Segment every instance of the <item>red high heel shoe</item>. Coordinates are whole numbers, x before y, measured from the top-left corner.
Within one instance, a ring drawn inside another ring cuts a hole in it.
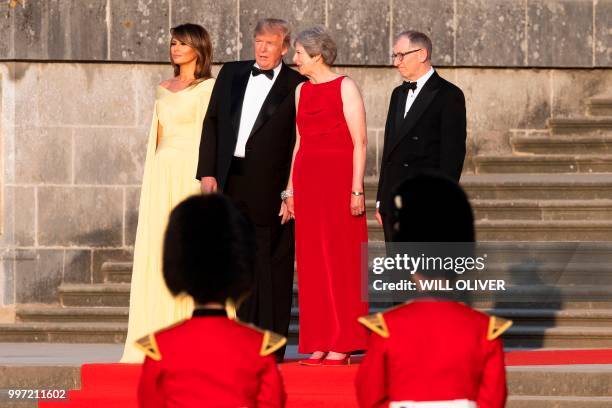
[[[312,366],[316,366],[321,365],[325,358],[327,354],[328,353],[323,353],[321,357],[319,358],[312,358],[302,359],[297,362],[301,365]]]
[[[350,365],[350,355],[346,355],[344,358],[340,359],[325,359],[324,358],[320,365],[327,366],[341,366]]]

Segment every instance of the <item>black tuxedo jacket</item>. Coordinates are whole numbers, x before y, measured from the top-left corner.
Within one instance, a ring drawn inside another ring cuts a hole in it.
[[[295,87],[306,78],[283,64],[276,80],[262,106],[246,145],[244,164],[244,173],[247,178],[249,187],[238,193],[241,196],[232,198],[245,204],[248,214],[255,223],[261,225],[271,225],[279,222],[280,192],[285,189],[288,179],[295,140]],[[223,191],[227,181],[229,171],[237,141],[244,95],[254,61],[238,61],[224,64],[217,77],[203,126],[196,179],[211,175],[217,179],[219,191]]]
[[[381,214],[388,214],[394,188],[412,172],[425,169],[439,171],[457,181],[460,177],[466,152],[466,120],[465,99],[463,93],[459,88],[442,78],[435,71],[424,85],[404,119],[407,94],[399,87],[395,88],[392,94],[386,124],[383,150],[377,196]]]

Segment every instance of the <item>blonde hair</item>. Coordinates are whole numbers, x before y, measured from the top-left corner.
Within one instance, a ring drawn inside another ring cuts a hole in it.
[[[254,36],[265,32],[269,32],[280,33],[283,37],[283,46],[289,50],[291,43],[291,33],[288,22],[282,19],[270,18],[259,19],[254,30]]]

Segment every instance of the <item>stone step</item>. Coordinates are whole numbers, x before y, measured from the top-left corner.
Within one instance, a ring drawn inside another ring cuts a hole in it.
[[[524,261],[518,259],[513,263],[487,263],[486,268],[481,272],[473,273],[468,277],[478,279],[503,279],[509,284],[513,282],[519,282],[524,285],[546,284],[559,286],[580,285],[607,287],[612,287],[612,264],[583,264],[570,262],[566,259],[553,260],[540,262],[536,260],[525,259]]]
[[[505,408],[608,408],[612,406],[612,397],[575,397],[571,396],[567,397],[551,396],[509,396]]]
[[[503,173],[612,173],[612,155],[501,155],[497,156],[479,155],[473,158],[476,168],[476,173],[480,174]]]
[[[504,346],[518,348],[559,348],[578,349],[601,348],[612,348],[612,328],[572,326],[553,327],[547,326],[512,326],[503,336]],[[295,321],[290,324],[288,340],[290,344],[297,344],[298,340],[299,326]]]
[[[550,299],[540,299],[542,300],[532,302],[524,301],[506,301],[480,300],[473,300],[469,302],[470,306],[479,310],[508,309],[517,308],[522,309],[545,310],[551,310],[568,311],[575,310],[579,311],[586,310],[612,310],[612,301],[598,300],[588,300],[572,299],[574,300],[566,299],[558,300]]]
[[[378,178],[373,176],[369,176],[364,178],[364,191],[366,200],[375,200],[378,186]]]
[[[519,199],[515,200],[507,199],[501,199],[497,200],[493,199],[476,199],[470,201],[474,210],[476,220],[587,220],[612,220],[612,200],[608,199],[596,200],[529,200]]]
[[[545,397],[549,396],[574,398],[579,397],[585,397],[612,396],[612,365],[560,365],[556,366],[513,366],[507,367],[507,382],[509,394],[512,398],[521,397]],[[580,404],[574,407],[581,407]]]
[[[522,320],[517,319],[517,323],[503,336],[506,347],[537,348],[608,348],[612,347],[612,328],[592,325],[584,326],[563,325],[551,326],[550,322],[544,321],[540,325],[536,324],[541,317],[530,316],[532,320],[528,325]],[[49,323],[33,322],[26,323],[4,324],[0,325],[0,342],[39,342],[62,343],[120,343],[124,341],[127,330],[127,323],[93,323],[53,322]],[[298,323],[294,318],[290,325],[290,339],[293,345],[297,341],[299,327]],[[584,314],[576,318],[588,319]],[[608,313],[605,319],[609,319]]]
[[[537,220],[481,220],[476,222],[477,241],[612,241],[612,221],[590,220],[547,220],[543,221]]]
[[[512,320],[515,327],[524,326],[549,327],[596,327],[603,326],[612,327],[612,309],[571,309],[567,310],[549,309],[513,308],[515,309],[479,309],[488,314]],[[291,323],[299,323],[299,312],[298,307],[292,307],[291,312]],[[374,307],[370,309],[370,313],[374,313],[384,311],[384,308]]]
[[[471,203],[476,221],[489,219],[494,220],[508,219],[517,220],[521,219],[528,220],[612,220],[612,200],[608,199],[596,200],[536,200],[520,199],[516,200],[508,199],[473,199]],[[373,219],[375,211],[375,200],[366,200],[366,209],[367,219]]]
[[[612,174],[582,174],[578,173],[570,174],[533,174],[507,173],[505,174],[464,174],[461,178],[461,184],[471,199],[496,199],[517,200],[521,199],[542,200],[567,200],[612,199]],[[366,198],[375,199],[378,179],[368,178],[365,184]]]
[[[514,285],[509,282],[505,291],[495,298],[480,296],[474,296],[469,302],[471,306],[481,310],[508,309],[565,310],[577,310],[586,313],[591,310],[612,309],[612,285],[594,282],[590,284],[579,285],[562,283],[557,285],[540,284]],[[294,282],[292,296],[292,307],[297,308],[299,304],[298,285]],[[382,307],[380,302],[370,295],[371,308]]]
[[[124,283],[106,283],[102,284],[64,284],[59,287],[61,305],[66,306],[88,306],[101,307],[105,306],[110,307],[125,307],[129,306],[129,302],[130,284]]]
[[[365,203],[366,207],[366,218],[369,219],[373,219],[374,217],[375,212],[376,208],[376,201],[374,197],[372,198],[367,198]]]
[[[127,330],[127,323],[111,322],[96,323],[86,322],[21,322],[23,323],[4,324],[0,324],[0,342],[41,342],[64,343],[121,343],[125,341]]]
[[[14,362],[0,365],[0,390],[17,389],[55,389],[72,390],[81,388],[81,370],[80,366],[67,364],[55,365],[46,365],[42,360],[36,364],[32,364],[30,359],[27,364],[21,365]],[[3,395],[2,406],[4,408],[6,402],[5,395]],[[46,354],[39,351],[39,355]],[[35,407],[39,405],[35,402]]]
[[[486,251],[488,257],[491,262],[510,264],[521,263],[526,261],[535,262],[539,264],[551,263],[562,265],[563,260],[571,265],[565,265],[572,268],[578,268],[584,265],[593,268],[598,267],[609,266],[612,262],[612,242],[499,242],[489,243],[481,242],[481,248]]]
[[[608,241],[612,240],[612,220],[511,220],[476,220],[477,241]],[[367,219],[368,237],[370,242],[379,242],[384,240],[383,228],[374,219]]]
[[[524,326],[555,327],[612,327],[612,309],[570,309],[566,310],[548,309],[530,309],[516,308],[514,309],[484,309],[483,312],[512,320],[515,327]]]
[[[587,114],[594,116],[612,116],[612,96],[603,96],[599,97],[590,98],[587,104]]]
[[[570,118],[552,118],[548,119],[548,126],[551,130],[553,134],[574,134],[578,133],[585,134],[603,134],[612,131],[612,117],[572,117]]]
[[[612,328],[608,327],[584,327],[564,326],[560,327],[540,326],[511,326],[503,336],[505,347],[536,348],[562,348],[575,349],[598,348],[612,348]]]
[[[107,261],[102,264],[101,269],[105,283],[127,283],[131,282],[132,266],[132,262],[123,262]]]
[[[16,311],[17,321],[22,322],[91,322],[97,323],[100,322],[121,322],[126,323],[128,320],[128,307],[67,307],[43,305],[19,305]]]
[[[558,199],[587,200],[594,199],[612,199],[612,174],[529,174],[497,174],[467,175],[462,177],[461,182],[471,199],[504,199],[511,200],[526,199],[549,200]]]
[[[368,236],[368,242],[379,242],[384,241],[384,232],[382,226],[378,224],[378,222],[371,218],[367,218]]]
[[[612,134],[594,135],[589,135],[573,134],[558,136],[553,136],[546,134],[523,135],[515,134],[510,137],[511,145],[515,153],[546,154],[612,154]]]

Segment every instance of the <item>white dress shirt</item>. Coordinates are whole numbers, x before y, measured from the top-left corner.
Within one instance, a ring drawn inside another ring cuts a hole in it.
[[[405,108],[404,117],[405,117],[418,95],[420,91],[423,87],[429,78],[434,74],[434,70],[432,66],[429,71],[415,81],[417,85],[415,90],[409,90],[407,96],[406,104]]]
[[[238,136],[234,156],[244,158],[245,156],[245,147],[258,115],[265,100],[280,72],[282,65],[282,61],[278,66],[273,69],[274,73],[272,81],[262,74],[255,76],[251,73],[245,91],[242,108]],[[255,67],[260,68],[255,62]]]

